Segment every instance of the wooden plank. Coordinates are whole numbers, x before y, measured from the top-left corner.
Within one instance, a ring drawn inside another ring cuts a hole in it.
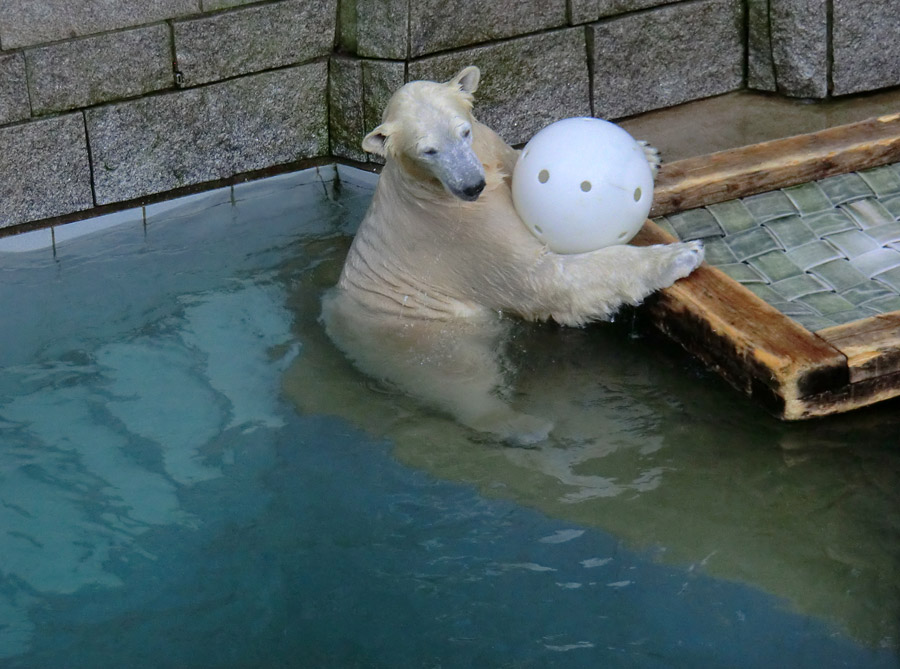
[[[704,264],[688,278],[661,292],[646,307],[657,326],[723,376],[740,390],[754,397],[775,413],[786,418],[799,418],[805,415],[804,397],[821,393],[847,384],[849,380],[846,356],[823,340],[782,314],[725,274]],[[671,242],[675,239],[648,220],[633,244],[642,245]]]
[[[900,372],[900,311],[880,315],[818,331],[816,334],[847,356],[851,383],[857,383],[872,378]]]
[[[651,217],[768,191],[848,172],[900,161],[900,114],[894,114],[811,133],[664,164],[658,175]]]
[[[688,278],[661,292],[647,303],[646,309],[657,326],[737,387],[786,420],[802,419],[846,411],[900,395],[900,312],[878,316],[812,333],[782,314],[722,272],[704,265]],[[652,215],[659,215],[781,188],[839,174],[900,161],[900,113],[813,133],[672,163],[662,168],[657,184]],[[649,220],[633,243],[640,244],[668,243],[675,240]]]
[[[849,411],[894,398],[900,396],[900,372],[881,376],[876,376],[810,397],[804,398],[804,406],[802,418],[810,418],[821,417]]]

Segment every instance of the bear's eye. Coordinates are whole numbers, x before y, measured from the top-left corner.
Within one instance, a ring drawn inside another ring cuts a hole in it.
[[[462,130],[461,135],[462,139],[468,139],[471,134],[471,129],[467,127]]]
[[[429,156],[433,156],[437,154],[438,153],[437,149],[429,147],[430,148],[427,148],[422,151],[423,155]]]

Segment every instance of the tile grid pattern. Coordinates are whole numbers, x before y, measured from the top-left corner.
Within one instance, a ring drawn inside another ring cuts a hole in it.
[[[900,309],[900,163],[897,163],[673,214],[655,219],[656,223],[681,240],[703,239],[708,261],[786,315],[813,331]]]

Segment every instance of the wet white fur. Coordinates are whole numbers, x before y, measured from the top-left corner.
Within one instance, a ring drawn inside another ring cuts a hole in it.
[[[623,304],[638,304],[649,294],[691,273],[703,259],[702,247],[695,243],[641,247],[618,245],[583,254],[561,255],[551,252],[525,228],[511,201],[510,180],[518,152],[471,115],[472,97],[479,80],[478,68],[468,67],[446,83],[410,82],[396,92],[384,112],[384,122],[364,138],[363,147],[387,159],[371,204],[350,249],[338,285],[325,299],[323,317],[330,336],[361,369],[453,414],[466,425],[519,441],[535,441],[544,437],[551,427],[535,418],[515,413],[495,391],[504,384],[497,352],[502,326],[497,324],[497,313],[576,326],[611,317]],[[463,200],[477,192],[483,177],[484,189],[474,201]]]

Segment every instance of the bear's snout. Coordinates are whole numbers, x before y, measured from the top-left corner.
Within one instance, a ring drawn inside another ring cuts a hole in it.
[[[476,200],[484,189],[486,184],[483,178],[479,182],[465,187],[461,190],[460,195],[461,199],[468,201],[472,201]]]

